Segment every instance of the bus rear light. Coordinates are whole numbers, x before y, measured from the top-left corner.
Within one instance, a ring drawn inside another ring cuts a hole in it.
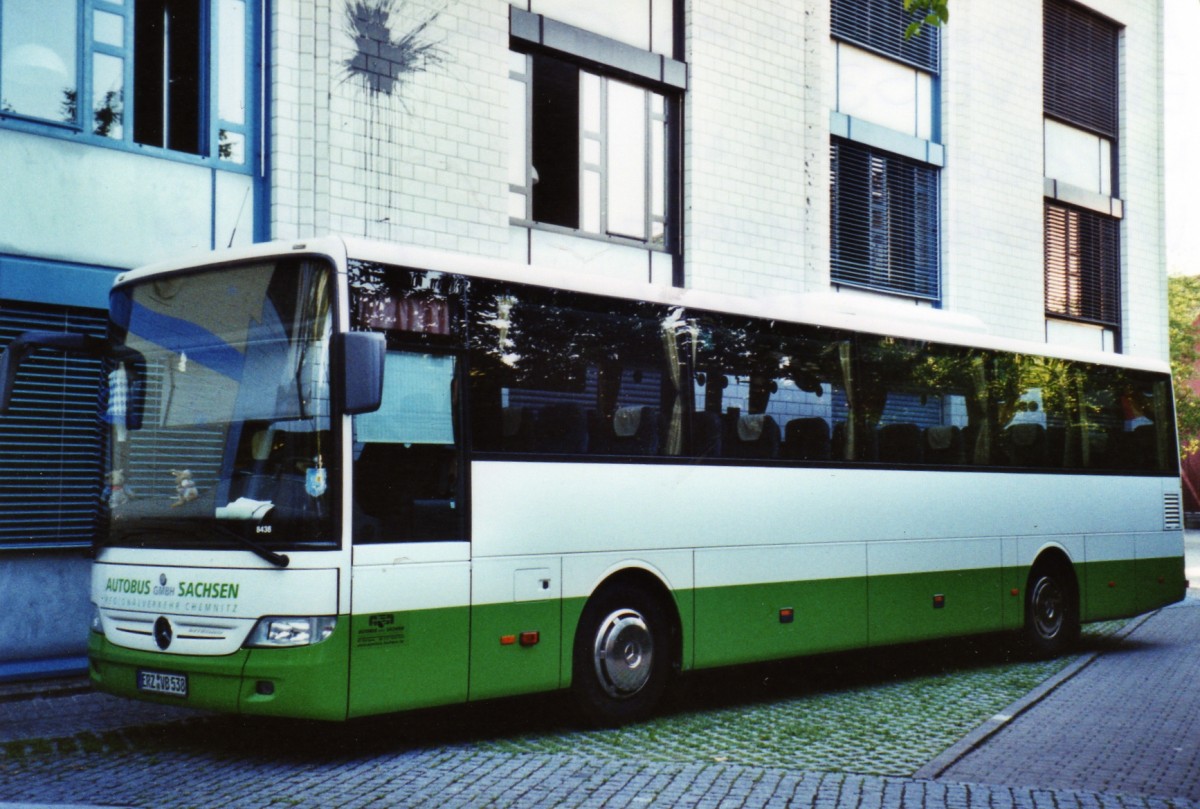
[[[502,635],[500,638],[500,643],[502,646],[515,645],[517,641],[516,635]]]
[[[933,597],[933,609],[942,609],[945,607],[946,599],[945,594],[935,594]]]
[[[316,616],[314,617],[267,617],[260,620],[249,634],[245,646],[251,648],[269,648],[303,646],[322,642],[331,635],[336,625],[336,616]]]
[[[529,647],[538,644],[540,640],[540,633],[537,631],[528,631],[520,633],[520,645],[524,647]]]
[[[794,622],[794,608],[782,608],[779,612],[779,622],[782,624],[789,624]]]

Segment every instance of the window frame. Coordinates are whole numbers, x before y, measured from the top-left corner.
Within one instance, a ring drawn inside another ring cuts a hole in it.
[[[261,172],[265,97],[263,20],[265,0],[238,0],[245,8],[241,72],[244,79],[244,121],[240,123],[221,119],[219,104],[220,83],[219,32],[220,4],[227,0],[203,0],[199,11],[203,26],[199,57],[201,65],[197,135],[201,153],[193,153],[133,140],[136,103],[134,85],[134,8],[131,0],[121,6],[107,0],[75,0],[76,38],[75,68],[76,84],[76,105],[74,121],[57,121],[15,111],[0,110],[0,128],[73,141],[140,155],[146,155],[248,175],[257,175]],[[94,133],[83,102],[91,103],[94,79],[93,61],[96,54],[122,58],[125,101],[123,105],[122,137],[116,138]],[[96,11],[122,16],[124,27],[124,44],[119,47],[94,41],[94,23]],[[223,131],[241,137],[243,159],[239,162],[221,157]],[[4,3],[13,0],[0,0],[0,25]]]
[[[682,253],[682,113],[688,73],[685,63],[510,6],[510,84],[524,84],[525,122],[513,137],[524,135],[524,177],[516,183],[518,171],[510,165],[509,200],[510,225],[567,234],[582,238],[637,247],[678,256]],[[540,220],[534,217],[533,134],[534,81],[533,62],[544,56],[579,70],[581,98],[585,75],[598,78],[601,125],[598,133],[583,125],[584,110],[578,112],[578,156],[575,162],[579,203],[576,227]],[[644,202],[644,238],[612,231],[608,220],[611,203],[608,188],[612,172],[608,164],[608,125],[604,118],[608,110],[609,88],[612,81],[645,91]],[[585,221],[585,177],[594,173],[599,184],[598,226],[590,230]],[[588,157],[588,141],[597,146],[599,160]],[[657,154],[656,128],[662,132],[661,155]],[[656,188],[656,169],[661,162],[661,188]],[[514,143],[509,159],[515,159],[519,145]],[[657,109],[656,96],[662,99],[661,110]],[[654,209],[661,198],[661,210]]]
[[[1108,327],[1120,333],[1122,291],[1120,275],[1121,264],[1120,221],[1086,208],[1065,204],[1047,197],[1044,204],[1045,276],[1046,315],[1052,318]],[[1052,300],[1062,300],[1061,309],[1052,309]],[[1072,273],[1070,265],[1073,257],[1077,263],[1078,271]]]
[[[834,136],[831,140],[830,193],[831,197],[830,278],[832,284],[934,302],[940,302],[942,292],[940,171],[937,166],[892,153],[852,140]],[[913,172],[914,182],[910,192],[902,200],[885,187],[882,192],[887,221],[877,226],[871,219],[871,199],[880,196],[872,181],[861,188],[845,188],[846,181],[852,179],[844,174],[837,153],[846,150],[865,161],[873,175],[875,164],[881,161],[885,186],[894,171]],[[866,193],[867,202],[858,201],[868,213],[863,222],[851,222],[839,214],[846,191]],[[867,254],[866,263],[855,261],[840,246],[847,230],[861,227],[865,243],[862,250]],[[883,228],[886,244],[887,264],[880,267],[872,263],[871,236],[879,227]],[[912,238],[898,246],[911,257],[907,267],[891,260],[897,251],[896,236]],[[900,225],[911,224],[909,234],[897,233],[897,217]],[[921,268],[921,258],[932,257],[932,267]],[[922,204],[917,198],[923,192],[931,197]],[[897,200],[906,204],[902,210],[894,210]],[[921,221],[929,223],[922,233]],[[917,185],[928,184],[924,191]]]

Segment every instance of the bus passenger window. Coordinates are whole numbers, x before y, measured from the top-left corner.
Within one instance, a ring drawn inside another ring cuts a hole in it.
[[[455,416],[457,401],[455,386],[455,360],[454,356],[415,352],[389,352],[386,358],[383,405],[378,411],[354,417],[354,538],[357,543],[464,539],[459,490],[459,456],[456,439]]]

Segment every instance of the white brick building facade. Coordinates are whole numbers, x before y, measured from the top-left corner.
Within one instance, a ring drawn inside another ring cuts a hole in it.
[[[509,5],[481,0],[394,4],[392,22],[397,33],[434,16],[425,36],[436,44],[440,60],[407,77],[394,95],[372,92],[345,68],[355,52],[343,1],[274,3],[271,24],[271,237],[288,238],[317,232],[345,232],[487,256],[529,259],[523,240],[509,225],[506,172],[509,152]],[[681,170],[682,266],[685,285],[751,296],[830,292],[830,114],[837,104],[837,60],[827,4],[730,3],[690,0],[682,10],[682,60],[687,66]],[[1067,323],[1046,323],[1044,293],[1043,198],[1042,19],[1036,8],[1021,16],[1004,6],[962,2],[942,34],[942,61],[936,89],[945,162],[940,173],[941,308],[980,318],[994,334],[1101,346],[1095,331]],[[1125,204],[1121,226],[1121,351],[1165,357],[1161,136],[1161,29],[1157,5],[1123,0],[1095,0],[1081,5],[1113,20],[1120,29],[1119,197]],[[586,260],[569,248],[539,252],[534,260],[644,278],[642,271],[608,268],[589,245]]]

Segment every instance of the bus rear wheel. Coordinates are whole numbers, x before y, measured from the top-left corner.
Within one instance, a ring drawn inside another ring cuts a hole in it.
[[[659,601],[640,588],[624,585],[615,585],[599,592],[589,600],[581,616],[574,646],[572,688],[576,702],[585,718],[593,724],[612,727],[645,718],[653,711],[667,686],[671,670],[669,634],[670,620]]]
[[[1039,657],[1051,657],[1062,653],[1071,647],[1078,639],[1080,627],[1078,597],[1073,578],[1065,565],[1043,565],[1035,566],[1030,575],[1026,592],[1025,619],[1025,641],[1031,653]]]

